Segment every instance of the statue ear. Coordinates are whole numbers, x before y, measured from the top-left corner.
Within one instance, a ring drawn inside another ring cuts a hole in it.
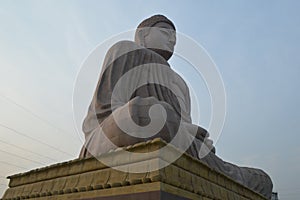
[[[146,30],[143,29],[138,29],[135,36],[135,41],[141,46],[145,46],[145,35],[144,31]]]

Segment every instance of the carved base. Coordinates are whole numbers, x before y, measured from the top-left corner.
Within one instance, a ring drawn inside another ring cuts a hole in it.
[[[180,152],[175,147],[168,147],[167,152],[163,153],[154,150],[158,150],[166,144],[160,139],[155,139],[151,141],[137,144],[126,148],[127,151],[136,152],[154,152],[154,153],[139,157],[126,158],[123,151],[114,151],[101,156],[101,160],[110,160],[110,166],[127,168],[125,167],[130,167],[136,169],[137,171],[159,166],[163,163],[169,163],[166,167],[147,172],[136,173],[132,173],[121,171],[108,167],[95,158],[79,159],[50,166],[11,176],[9,186],[1,200],[23,199],[50,200],[58,199],[61,200],[67,199],[112,200],[126,199],[135,200],[165,200],[170,199],[175,200],[198,199],[230,200],[234,199],[245,200],[265,200],[264,197],[245,187],[226,176],[213,170],[205,164],[198,160]],[[174,162],[170,162],[170,156],[179,154],[182,156]]]

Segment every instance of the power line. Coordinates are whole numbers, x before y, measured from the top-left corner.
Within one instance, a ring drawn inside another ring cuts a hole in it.
[[[5,128],[17,134],[30,139],[37,142],[49,147],[50,148],[51,148],[66,155],[71,156],[73,157],[74,156],[64,151],[59,149],[59,148],[53,146],[42,141],[27,135],[16,130],[0,123],[0,126]]]
[[[5,164],[7,165],[16,167],[21,169],[30,170],[28,168],[24,168],[24,167],[13,164],[5,161],[0,161],[0,163]]]
[[[26,151],[39,156],[44,158],[48,158],[47,159],[57,162],[55,161],[58,161],[52,158],[38,153],[27,149],[19,146],[17,145],[12,144],[7,142],[0,139],[0,142],[5,144],[8,145],[9,145],[22,150],[25,151]]]
[[[61,132],[66,133],[70,135],[71,135],[70,133],[66,131],[61,128],[58,127],[49,121],[41,117],[27,108],[22,105],[19,104],[10,98],[2,94],[0,94],[0,98],[1,97],[7,101],[15,105],[25,111],[29,113],[35,117],[36,118],[48,125],[60,131]]]
[[[44,163],[30,159],[22,156],[16,155],[18,154],[11,153],[7,151],[1,150],[0,148],[0,151],[9,155],[11,155],[25,160],[35,163],[44,165],[47,163]]]

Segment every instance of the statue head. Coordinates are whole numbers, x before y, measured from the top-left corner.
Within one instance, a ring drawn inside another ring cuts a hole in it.
[[[172,55],[174,50],[174,48],[176,41],[176,30],[174,25],[169,19],[162,15],[155,15],[151,17],[146,19],[139,24],[136,31],[135,36],[135,42],[140,45],[152,50],[164,57],[167,61]]]

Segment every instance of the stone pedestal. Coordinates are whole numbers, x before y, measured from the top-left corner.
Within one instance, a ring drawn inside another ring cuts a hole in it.
[[[154,139],[152,141],[141,143],[125,148],[129,152],[155,152],[138,158],[134,157],[129,159],[124,156],[124,152],[119,150],[113,151],[103,155],[98,158],[78,159],[67,162],[61,163],[19,174],[11,176],[9,186],[1,200],[15,199],[58,200],[70,199],[91,200],[183,200],[191,199],[196,200],[203,199],[207,200],[211,199],[218,200],[265,200],[264,197],[245,187],[226,176],[213,170],[205,164],[198,160],[184,153],[174,162],[169,161],[172,156],[182,154],[179,150],[168,145],[166,152],[155,151],[166,145],[161,139]],[[113,167],[122,167],[122,169],[129,167],[134,168],[139,171],[154,167],[158,169],[147,172],[136,173],[120,171]],[[105,165],[98,160],[110,160],[110,164],[113,168]],[[166,162],[170,164],[160,169],[161,164]]]

